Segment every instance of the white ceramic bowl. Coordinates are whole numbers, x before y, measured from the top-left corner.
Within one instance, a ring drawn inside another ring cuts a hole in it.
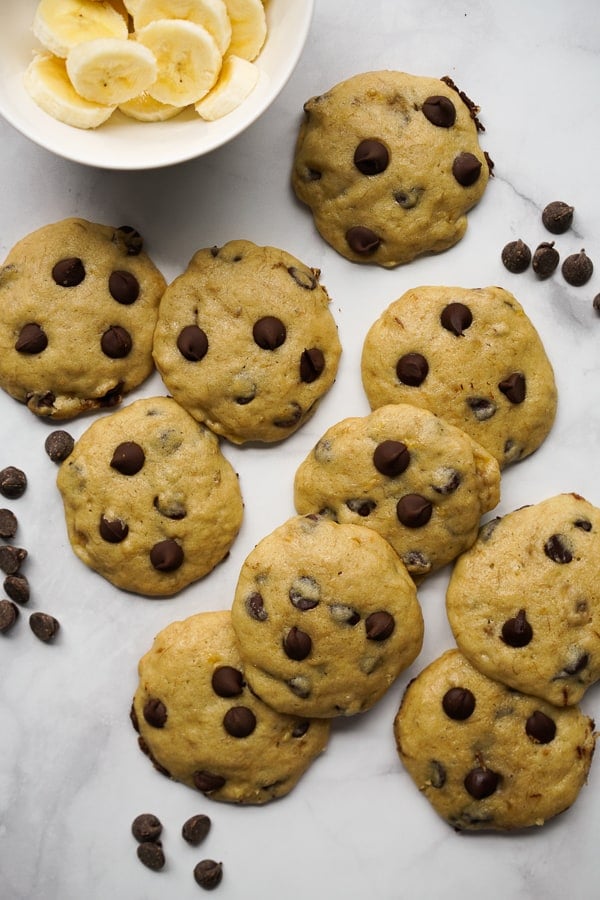
[[[23,84],[23,74],[35,48],[39,46],[30,29],[37,0],[0,0],[3,7],[0,34],[0,114],[21,133],[39,145],[66,159],[106,169],[135,170],[158,168],[198,157],[226,143],[252,124],[271,104],[287,82],[299,59],[307,37],[313,13],[314,0],[265,0],[268,28],[267,40],[257,61],[260,71],[259,81],[251,94],[239,108],[215,122],[205,122],[193,111],[185,111],[175,119],[159,123],[144,123],[132,120],[118,112],[96,130],[82,130],[57,122],[38,108],[25,91]]]

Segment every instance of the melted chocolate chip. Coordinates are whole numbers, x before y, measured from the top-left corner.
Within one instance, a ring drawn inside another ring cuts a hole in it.
[[[371,614],[366,618],[365,623],[366,636],[368,640],[379,642],[383,641],[390,637],[395,628],[395,621],[392,615],[385,611],[378,611]]]
[[[184,558],[184,554],[180,545],[174,539],[166,539],[156,543],[151,549],[150,554],[150,560],[154,568],[163,572],[170,572],[176,570],[183,564]]]
[[[446,692],[442,700],[442,704],[444,711],[448,717],[454,720],[463,721],[470,717],[474,711],[476,702],[474,694],[468,688],[457,687],[453,687]]]
[[[468,793],[475,799],[479,800],[487,797],[494,793],[498,786],[500,779],[500,775],[491,770],[480,767],[474,767],[467,775],[464,780],[464,786]]]
[[[143,710],[143,715],[145,720],[151,727],[158,728],[163,728],[167,721],[168,715],[166,706],[159,698],[149,698],[144,705]]]
[[[557,268],[560,258],[558,251],[554,248],[554,242],[541,242],[534,252],[532,262],[533,270],[540,279],[545,279],[551,276]]]
[[[526,722],[525,729],[528,736],[538,743],[545,744],[550,743],[554,738],[556,734],[556,725],[552,718],[539,710],[535,710],[528,718]]]
[[[410,454],[407,447],[403,442],[392,440],[385,440],[377,445],[373,454],[373,463],[375,467],[380,473],[389,477],[396,477],[406,470],[410,462]]]
[[[376,502],[372,500],[361,498],[353,498],[346,500],[346,505],[350,511],[362,517],[367,517],[377,506]]]
[[[123,245],[126,253],[130,256],[135,256],[141,253],[143,246],[143,239],[139,232],[131,226],[127,225],[123,225],[116,230],[113,236],[113,242]]]
[[[323,372],[325,367],[325,358],[323,352],[318,348],[312,348],[303,350],[300,360],[300,377],[302,382],[307,383],[311,383],[317,380]]]
[[[592,524],[589,520],[585,519],[578,519],[573,522],[574,526],[586,532],[591,532],[592,528]]]
[[[308,731],[310,726],[309,722],[305,720],[297,723],[292,730],[291,734],[293,738],[300,738],[304,736]]]
[[[308,634],[293,626],[283,640],[283,648],[288,658],[298,661],[305,659],[310,654],[312,647],[312,640]]]
[[[354,627],[360,620],[360,614],[351,607],[345,604],[336,603],[329,606],[330,615],[335,622],[340,625],[347,625]]]
[[[223,867],[221,862],[217,862],[211,859],[206,859],[197,863],[193,871],[195,881],[201,887],[207,890],[211,890],[215,888],[220,884],[223,874]]]
[[[532,258],[530,248],[521,239],[517,239],[506,244],[502,251],[501,256],[502,262],[506,269],[514,274],[519,274],[525,272],[529,266]]]
[[[389,166],[389,153],[385,145],[380,141],[373,139],[367,139],[360,142],[355,151],[354,156],[354,163],[357,169],[364,175],[376,175],[384,171]]]
[[[396,512],[398,520],[407,527],[412,528],[418,528],[427,524],[431,517],[433,510],[432,504],[424,497],[418,494],[408,494],[401,497],[396,506]]]
[[[153,500],[153,505],[154,507],[160,515],[173,520],[181,520],[186,517],[187,513],[184,503],[180,500],[167,498],[159,498],[157,495]]]
[[[474,154],[467,152],[461,152],[455,159],[452,166],[452,173],[457,182],[464,187],[472,186],[478,179],[480,175],[482,166],[481,162]]]
[[[99,527],[99,532],[103,540],[109,543],[120,543],[127,537],[129,530],[128,526],[121,518],[110,519],[101,515]]]
[[[320,588],[317,582],[309,576],[302,576],[295,581],[289,591],[289,598],[293,606],[302,611],[307,611],[314,608],[318,605],[320,598]]]
[[[291,410],[289,415],[284,415],[273,419],[273,424],[275,427],[286,428],[290,428],[296,425],[302,417],[302,409],[299,404],[294,401],[289,404]]]
[[[203,770],[195,771],[192,777],[195,785],[197,789],[204,793],[211,793],[225,786],[226,780],[223,776]]]
[[[162,833],[162,824],[156,815],[148,813],[144,813],[135,817],[131,826],[131,830],[134,837],[138,842],[142,843],[150,841],[157,841]]]
[[[227,698],[241,695],[243,691],[245,683],[242,673],[237,669],[231,666],[224,665],[217,668],[213,673],[211,682],[213,690],[218,696]]]
[[[512,404],[519,404],[524,401],[526,394],[526,383],[525,376],[520,373],[512,373],[504,379],[498,385],[499,389],[507,398]]]
[[[457,336],[463,336],[465,330],[471,326],[473,319],[471,311],[465,304],[458,302],[454,302],[445,306],[440,316],[440,321],[443,328]]]
[[[207,335],[203,330],[196,325],[188,325],[183,328],[179,334],[177,340],[177,348],[184,358],[190,361],[194,362],[202,360],[208,351],[209,344]]]
[[[206,814],[196,814],[187,819],[183,824],[181,832],[183,839],[189,844],[193,846],[198,846],[206,839],[211,827],[211,819]]]
[[[456,110],[451,100],[443,95],[432,95],[425,100],[422,107],[422,111],[429,122],[437,127],[449,128],[453,126],[456,118]]]
[[[67,287],[73,287],[79,285],[85,278],[86,274],[84,266],[80,258],[72,257],[74,258],[66,258],[59,261],[55,264],[52,270],[52,278],[58,286]]]
[[[430,485],[434,491],[439,494],[445,496],[450,494],[457,490],[461,483],[461,474],[456,470],[449,467],[443,467],[439,472],[439,478],[442,479],[440,483]]]
[[[570,228],[573,219],[574,207],[567,204],[561,201],[555,201],[548,204],[542,211],[542,221],[547,230],[554,234],[561,234],[565,232]]]
[[[413,188],[409,189],[403,190],[402,189],[395,191],[393,195],[395,201],[402,209],[412,209],[417,206],[418,203],[423,192],[423,188]]]
[[[356,253],[363,256],[370,255],[376,252],[381,243],[381,239],[376,233],[366,226],[353,226],[345,233],[346,240],[351,250]]]
[[[588,666],[589,660],[589,655],[585,652],[579,654],[573,662],[566,665],[563,670],[564,675],[569,677],[578,673]]]
[[[276,317],[272,316],[266,316],[256,321],[253,327],[253,338],[255,342],[261,349],[273,351],[284,343],[286,338],[286,328],[282,321]]]
[[[115,448],[110,464],[110,466],[120,472],[121,474],[129,476],[134,475],[141,470],[145,461],[145,455],[141,446],[134,442],[128,441],[120,444]]]
[[[593,263],[583,249],[579,253],[568,256],[564,261],[561,268],[562,274],[567,283],[573,286],[581,286],[587,283],[593,274]]]
[[[45,643],[52,641],[56,636],[60,628],[60,624],[54,616],[43,612],[36,612],[31,614],[29,621],[30,628],[35,636],[40,640]]]
[[[494,403],[487,398],[477,397],[468,397],[466,402],[477,421],[485,421],[491,418],[496,413],[496,407]]]
[[[295,266],[290,266],[287,270],[290,275],[301,288],[308,290],[314,290],[317,286],[318,282],[319,270],[308,271]]]
[[[571,562],[573,557],[565,536],[560,534],[554,534],[544,543],[544,549],[545,555],[553,561],[560,564],[567,564]]]
[[[255,729],[257,724],[255,715],[249,708],[241,706],[229,708],[223,719],[223,725],[228,734],[233,737],[240,738],[248,737]]]
[[[310,696],[311,690],[311,684],[309,679],[305,676],[295,676],[286,683],[292,692],[301,699],[306,699]]]
[[[140,291],[140,286],[138,280],[132,273],[122,270],[115,270],[110,274],[108,282],[109,291],[112,297],[119,303],[123,305],[131,305],[138,299]]]
[[[501,632],[503,641],[508,645],[515,648],[520,648],[529,644],[533,637],[533,630],[526,617],[525,609],[520,609],[516,617],[510,618],[503,623]]]
[[[120,325],[113,325],[108,328],[101,337],[101,349],[106,356],[112,359],[120,359],[124,358],[130,353],[132,346],[132,339],[128,331]]]
[[[48,338],[41,326],[36,323],[29,323],[23,326],[15,343],[15,350],[21,353],[33,355],[39,354],[45,350],[48,344]]]
[[[419,387],[427,376],[429,370],[429,366],[425,357],[419,353],[412,352],[404,355],[399,359],[396,365],[396,374],[400,382],[408,386]]]
[[[266,621],[268,617],[267,611],[265,610],[263,598],[259,592],[254,592],[248,596],[246,600],[246,609],[251,618],[255,619],[257,621]]]

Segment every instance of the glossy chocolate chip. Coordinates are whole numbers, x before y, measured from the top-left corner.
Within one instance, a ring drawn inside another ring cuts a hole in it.
[[[542,221],[547,230],[554,234],[561,234],[567,231],[571,226],[573,219],[574,207],[562,201],[554,201],[546,205],[542,212]]]
[[[51,432],[47,437],[44,443],[45,450],[49,458],[54,462],[63,462],[71,453],[74,446],[74,438],[65,430],[58,429]]]
[[[317,287],[318,281],[319,270],[308,271],[295,266],[291,266],[286,269],[298,286],[306,290],[313,290]]]
[[[471,716],[475,708],[476,703],[474,694],[468,688],[457,687],[453,687],[446,692],[442,700],[442,704],[444,711],[449,718],[461,721],[465,720]]]
[[[217,667],[213,673],[211,682],[213,690],[218,696],[227,698],[240,695],[244,690],[245,682],[241,671],[231,666],[224,665]]]
[[[139,232],[131,226],[127,225],[123,225],[116,230],[113,236],[113,242],[122,245],[128,256],[135,256],[140,254],[143,248],[143,239]]]
[[[202,360],[208,351],[209,344],[207,336],[203,329],[195,325],[188,325],[181,330],[177,338],[177,347],[182,356],[189,361],[195,362]]]
[[[25,472],[19,468],[14,466],[8,466],[0,470],[0,494],[9,499],[19,499],[24,493],[27,486],[27,478]]]
[[[471,326],[473,319],[471,311],[466,305],[460,302],[452,302],[444,307],[440,316],[440,321],[443,328],[457,336],[463,336],[464,332]]]
[[[558,251],[554,248],[554,242],[542,242],[537,247],[534,252],[532,260],[532,267],[537,276],[541,279],[545,279],[551,276],[557,268],[560,258]]]
[[[110,464],[110,466],[118,471],[122,474],[130,476],[135,474],[140,471],[144,464],[145,460],[145,455],[141,446],[135,442],[130,441],[120,443],[115,449]]]
[[[395,628],[395,621],[392,615],[385,611],[377,611],[369,615],[365,621],[365,626],[366,636],[368,640],[379,642],[386,640],[393,632]]]
[[[101,515],[99,527],[99,533],[103,540],[109,543],[121,543],[127,536],[129,531],[129,527],[122,519],[118,518],[110,519]]]
[[[526,394],[526,380],[524,374],[516,372],[511,374],[501,381],[498,385],[499,390],[504,394],[511,403],[515,404],[519,404],[524,401]]]
[[[44,643],[49,643],[55,638],[60,628],[60,623],[55,617],[47,613],[41,612],[36,612],[31,614],[29,621],[30,628],[35,636]]]
[[[375,253],[381,243],[381,239],[376,233],[366,226],[352,226],[345,234],[346,240],[351,250],[359,255],[366,256]]]
[[[58,286],[65,287],[73,287],[78,285],[84,280],[86,275],[85,268],[80,258],[74,257],[59,260],[54,266],[52,270],[52,278]]]
[[[112,359],[120,359],[124,358],[130,353],[132,346],[132,339],[128,331],[120,325],[113,325],[108,328],[101,337],[101,349],[106,356]]]
[[[254,323],[253,330],[253,338],[256,344],[262,349],[272,351],[276,349],[284,343],[286,338],[286,328],[283,322],[279,318],[272,316],[265,316]]]
[[[166,706],[159,698],[149,698],[144,705],[143,710],[143,715],[146,722],[151,726],[157,728],[163,728],[167,721],[168,715]]]
[[[312,647],[312,640],[308,634],[293,626],[286,635],[283,641],[283,648],[288,658],[298,661],[305,659],[310,654]]]
[[[496,406],[493,402],[486,398],[478,397],[468,397],[466,402],[477,421],[486,421],[494,415],[496,411]]]
[[[418,528],[427,524],[431,517],[433,510],[431,502],[421,495],[417,494],[408,494],[401,497],[396,506],[396,512],[398,520],[407,527],[412,528]]]
[[[559,564],[567,564],[572,561],[573,556],[568,544],[567,538],[563,535],[559,534],[554,534],[544,543],[544,549],[545,555],[553,561]]]
[[[389,153],[385,145],[380,141],[373,139],[367,139],[360,142],[355,151],[354,156],[354,164],[359,171],[365,175],[376,175],[384,171],[389,166]]]
[[[462,152],[455,159],[452,166],[452,173],[457,182],[464,187],[472,186],[478,179],[480,175],[482,166],[481,162],[474,154],[467,152]]]
[[[551,717],[539,710],[535,710],[528,718],[526,722],[525,729],[528,736],[538,743],[545,744],[550,743],[554,738],[556,734],[556,725]]]
[[[503,641],[508,645],[515,648],[520,648],[529,644],[533,637],[533,629],[526,617],[525,609],[520,609],[516,616],[508,619],[503,623],[501,631]]]
[[[192,777],[195,785],[197,789],[204,793],[211,793],[225,786],[226,780],[223,776],[204,770],[195,771]]]
[[[39,324],[35,323],[27,323],[21,330],[14,346],[16,351],[24,354],[35,355],[44,351],[48,345],[48,339],[46,334]]]
[[[411,352],[401,356],[396,365],[396,374],[400,382],[408,386],[418,387],[423,383],[429,371],[429,365],[426,359],[421,353]]]
[[[375,449],[373,455],[373,463],[376,469],[382,474],[389,477],[395,477],[403,473],[407,468],[410,462],[410,454],[407,447],[403,442],[389,439],[379,443]]]
[[[108,282],[109,291],[112,297],[119,303],[123,305],[131,305],[138,299],[140,291],[140,286],[138,281],[133,273],[123,270],[115,270],[110,274]]]
[[[144,813],[135,817],[131,826],[131,830],[134,837],[138,842],[142,843],[150,841],[157,841],[162,833],[162,824],[156,815],[149,813]]]
[[[289,591],[289,598],[293,606],[302,611],[306,611],[312,609],[318,605],[320,598],[320,588],[315,579],[309,576],[301,576],[294,582]]]
[[[149,841],[139,844],[137,850],[137,854],[139,861],[148,868],[154,871],[159,871],[163,869],[165,865],[165,857],[162,845],[158,842]]]
[[[323,352],[318,348],[312,348],[303,350],[300,360],[300,377],[302,382],[307,383],[311,383],[317,380],[323,372],[325,367],[325,358]]]
[[[264,607],[264,601],[262,595],[258,592],[252,592],[246,599],[246,609],[250,617],[257,621],[266,621],[268,617],[267,612]]]
[[[255,715],[249,708],[241,706],[229,708],[223,719],[223,725],[228,734],[233,737],[240,738],[248,737],[255,729],[257,724]]]
[[[150,554],[150,560],[153,567],[159,571],[166,572],[170,572],[176,570],[183,564],[184,558],[184,554],[180,545],[174,539],[166,539],[156,543],[151,549]]]
[[[2,598],[0,601],[0,633],[7,633],[15,624],[19,616],[19,609],[15,603],[7,599]]]
[[[520,274],[527,270],[530,264],[532,258],[531,251],[528,245],[519,238],[506,244],[502,250],[501,255],[502,262],[506,269],[514,274]]]
[[[565,281],[572,286],[581,286],[587,283],[593,274],[593,263],[583,249],[578,253],[572,254],[567,257],[562,264],[561,271]]]
[[[184,822],[181,832],[183,839],[189,844],[193,846],[198,846],[205,840],[211,828],[211,821],[210,817],[204,814],[197,814],[190,817]]]
[[[474,767],[467,775],[464,780],[464,786],[468,793],[475,799],[483,799],[494,793],[498,786],[500,780],[500,776],[492,770],[480,767]]]
[[[443,95],[432,95],[425,100],[422,107],[422,111],[429,122],[438,127],[449,128],[454,125],[456,117],[456,110],[454,105],[450,99]]]
[[[211,890],[217,887],[222,880],[223,874],[223,868],[222,863],[211,859],[204,859],[197,863],[193,871],[195,881],[201,887],[207,890]]]

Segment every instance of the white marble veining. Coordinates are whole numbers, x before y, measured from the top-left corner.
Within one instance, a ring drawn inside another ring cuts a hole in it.
[[[232,144],[192,163],[139,175],[97,170],[56,159],[0,121],[0,256],[32,229],[71,214],[115,224],[131,222],[144,233],[147,247],[169,280],[181,272],[196,249],[239,237],[281,246],[322,271],[345,350],[338,381],[309,425],[277,448],[223,448],[240,475],[247,516],[230,558],[209,577],[170,600],[150,600],[121,593],[77,562],[68,544],[52,465],[42,447],[50,426],[4,395],[0,396],[0,467],[19,464],[30,477],[26,495],[8,505],[19,515],[18,543],[30,551],[24,570],[32,584],[32,598],[12,633],[0,637],[0,897],[4,900],[186,900],[201,894],[191,875],[195,862],[205,855],[225,862],[219,898],[386,900],[471,900],[524,900],[598,896],[600,814],[600,768],[594,768],[574,808],[543,828],[513,835],[457,834],[438,819],[404,772],[395,751],[391,724],[407,680],[453,642],[443,609],[447,571],[433,577],[419,590],[427,626],[422,654],[375,709],[361,717],[335,723],[330,746],[288,797],[263,808],[235,808],[214,803],[156,773],[139,751],[127,716],[136,681],[136,662],[161,627],[198,610],[229,607],[240,564],[255,542],[293,513],[291,488],[294,469],[326,427],[344,416],[368,412],[357,367],[364,333],[384,307],[408,288],[419,284],[502,285],[515,293],[540,332],[556,370],[560,409],[551,435],[537,454],[504,472],[499,513],[572,489],[600,506],[600,321],[591,300],[600,290],[600,195],[598,191],[600,28],[594,0],[503,0],[317,0],[310,38],[298,68],[272,108]],[[303,101],[353,73],[389,67],[423,75],[449,75],[481,105],[482,145],[496,162],[495,174],[462,242],[446,253],[389,271],[347,263],[317,237],[308,211],[295,202],[289,186],[291,156]],[[520,236],[533,247],[549,237],[540,223],[541,208],[556,198],[576,205],[574,229],[555,240],[562,257],[584,247],[598,266],[591,283],[571,289],[559,275],[539,283],[532,272],[510,276],[499,261],[504,243]],[[153,811],[163,820],[167,868],[151,873],[137,861],[129,823],[141,811]],[[182,821],[199,810],[211,815],[214,827],[204,846],[194,851],[179,836]],[[51,611],[62,623],[61,635],[52,647],[35,640],[26,621],[31,610]],[[589,690],[582,707],[600,719],[599,688]],[[164,392],[156,375],[135,396]],[[90,422],[84,418],[66,426],[77,437]]]

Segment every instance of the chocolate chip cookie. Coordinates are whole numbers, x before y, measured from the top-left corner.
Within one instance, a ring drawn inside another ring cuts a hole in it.
[[[542,700],[508,688],[477,671],[458,650],[449,650],[428,666],[409,684],[394,722],[394,730],[399,756],[416,785],[440,815],[457,830],[510,830],[539,825],[572,805],[586,781],[595,745],[594,722],[577,707],[560,709]]]
[[[447,590],[446,603],[448,618],[458,646],[473,665],[489,676],[514,688],[543,698],[559,706],[577,704],[589,686],[600,678],[600,584],[598,580],[598,560],[600,556],[600,510],[576,493],[559,495],[509,513],[486,524],[473,547],[457,560]]]
[[[273,708],[290,714],[326,717],[355,714],[371,707],[420,653],[423,636],[423,621],[414,583],[400,559],[385,539],[371,529],[356,524],[340,524],[316,515],[293,517],[260,541],[243,563],[232,604],[232,623],[238,639],[246,677],[252,690]]]
[[[495,286],[472,289],[442,286],[421,286],[408,291],[390,305],[370,328],[364,341],[361,364],[363,384],[372,409],[390,403],[410,403],[430,410],[462,429],[496,457],[501,468],[526,457],[539,447],[550,431],[556,414],[557,394],[553,370],[539,335],[517,299],[506,290]]]
[[[282,249],[257,246],[250,241],[241,240],[196,252],[186,271],[169,286],[161,302],[154,344],[155,362],[170,392],[184,408],[218,434],[239,445],[248,441],[273,442],[286,438],[306,421],[335,380],[341,349],[327,291],[319,282],[319,271],[308,267]]]
[[[70,218],[42,227],[19,241],[9,253],[0,272],[0,386],[38,416],[65,420],[88,410],[111,407],[120,403],[124,395],[144,381],[153,370],[152,343],[158,305],[166,285],[162,275],[142,248],[142,237],[130,226],[116,228],[92,223],[81,218]]]
[[[132,721],[139,734],[139,745],[160,771],[216,800],[245,804],[261,804],[288,793],[313,761],[327,746],[330,728],[328,721],[279,714],[262,702],[248,689],[231,622],[230,611],[202,612],[171,624],[157,635],[152,646],[139,662],[139,681],[132,707]]]
[[[427,410],[402,403],[384,406],[364,417],[347,418],[328,429],[296,471],[294,487],[296,509],[301,514],[319,512],[341,522],[349,522],[373,528],[392,545],[413,577],[419,579],[448,563],[471,545],[476,540],[482,515],[499,502],[500,472],[497,461],[465,433]]]
[[[392,71],[374,71],[355,75],[304,103],[304,115],[296,145],[292,182],[297,197],[311,208],[316,227],[323,238],[343,256],[352,261],[391,267],[405,263],[423,254],[443,251],[460,241],[467,227],[467,212],[482,198],[493,164],[479,146],[478,130],[483,128],[476,115],[478,108],[447,78],[439,79]]]
[[[226,556],[241,526],[243,507],[238,477],[221,451],[217,437],[191,417],[172,398],[156,397],[137,401],[92,423],[75,444],[74,449],[58,470],[57,483],[63,500],[69,540],[78,558],[119,588],[148,596],[170,596],[208,573]]]

